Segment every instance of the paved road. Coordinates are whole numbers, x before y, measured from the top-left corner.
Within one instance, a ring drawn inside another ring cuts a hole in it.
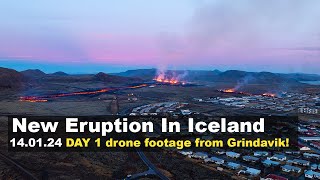
[[[138,179],[142,177],[145,177],[150,175],[154,175],[158,176],[161,180],[169,180],[169,178],[168,178],[157,169],[152,162],[148,159],[144,153],[144,152],[139,149],[136,149],[136,151],[142,161],[147,165],[148,169],[147,171],[140,173],[135,174],[130,176],[130,177],[125,178],[125,180],[131,180]]]
[[[169,178],[168,178],[157,169],[152,162],[148,159],[144,153],[144,152],[139,149],[137,149],[137,152],[139,156],[148,167],[149,169],[153,170],[158,177],[162,180],[169,180]]]
[[[136,174],[130,177],[129,179],[134,179],[140,177],[142,176],[140,175],[156,175],[162,180],[169,180],[169,178],[168,178],[154,166],[154,164],[149,160],[141,149],[136,149],[136,151],[142,161],[146,164],[149,169],[150,170],[144,171],[146,172]],[[120,112],[121,115],[128,114],[128,112],[129,108],[125,109]],[[131,138],[135,139],[134,135],[130,135],[132,136]]]
[[[136,151],[140,158],[148,168],[149,170],[145,172],[152,172],[162,180],[168,180],[170,179],[166,177],[162,172],[158,170],[156,166],[149,160],[145,154],[140,148],[136,148]],[[132,133],[129,134],[131,135],[129,135],[131,139],[138,139],[134,136],[136,135]],[[128,179],[132,179],[134,178],[130,178]]]
[[[150,169],[146,171],[141,173],[138,173],[126,178],[126,180],[133,180],[138,179],[144,177],[146,177],[152,175],[156,175],[154,171],[151,169]]]

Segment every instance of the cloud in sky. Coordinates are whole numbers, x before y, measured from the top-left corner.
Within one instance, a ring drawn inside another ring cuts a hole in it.
[[[182,0],[172,1],[168,0],[156,1],[141,0],[133,1],[127,0],[113,1],[105,0],[83,1],[71,0],[67,1],[59,0],[54,1],[38,0],[25,1],[11,0],[3,0],[0,7],[0,59],[19,59],[24,62],[33,61],[68,63],[68,62],[91,63],[121,64],[125,66],[138,65],[190,67],[199,66],[244,66],[262,68],[266,65],[270,66],[289,67],[290,69],[308,71],[307,66],[314,67],[320,67],[320,57],[319,53],[320,43],[320,26],[317,22],[320,18],[320,0],[285,0],[281,1],[275,0],[264,1],[260,0]]]

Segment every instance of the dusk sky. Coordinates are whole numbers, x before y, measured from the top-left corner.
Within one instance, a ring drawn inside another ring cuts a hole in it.
[[[105,71],[114,72],[136,68],[207,69],[217,70],[238,69],[252,71],[294,72],[320,73],[320,0],[314,0],[180,0],[93,0],[89,1],[69,0],[0,0],[0,66],[22,70],[30,68],[40,68],[47,72],[58,71],[62,70],[71,73],[81,73]]]

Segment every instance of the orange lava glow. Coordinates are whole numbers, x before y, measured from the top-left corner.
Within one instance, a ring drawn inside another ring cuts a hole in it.
[[[68,93],[55,94],[51,95],[41,96],[30,96],[20,97],[20,100],[18,101],[27,102],[47,102],[49,99],[53,99],[63,97],[75,96],[80,95],[90,95],[104,93],[112,91],[122,90],[129,89],[133,89],[140,88],[148,86],[147,84],[140,84],[142,85],[129,86],[114,88],[104,88],[99,90],[89,91],[74,92]]]
[[[179,82],[179,81],[173,78],[171,79],[167,79],[155,78],[154,80],[161,83],[174,84],[178,84]]]
[[[235,91],[235,89],[226,89],[221,91],[224,91],[222,92],[229,93],[234,93]]]
[[[161,74],[159,75],[153,79],[155,81],[159,83],[168,84],[174,85],[181,84],[185,84],[185,82],[179,80],[179,79],[175,77],[170,77],[172,78],[167,77],[163,74]]]
[[[131,86],[127,88],[132,89],[140,88],[148,86],[147,84],[140,84],[142,85]]]
[[[270,93],[265,93],[261,95],[263,96],[272,97],[276,97],[276,94]]]
[[[36,97],[20,97],[20,100],[18,101],[27,102],[33,102],[31,103],[40,102],[46,102],[49,100],[45,99],[39,99]]]

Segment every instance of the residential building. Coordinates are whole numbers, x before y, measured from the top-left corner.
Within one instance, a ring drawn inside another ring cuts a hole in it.
[[[224,160],[216,157],[210,157],[212,158],[207,158],[203,161],[208,162],[210,162],[221,165],[222,164],[224,163]]]
[[[243,160],[249,162],[254,162],[252,163],[259,161],[259,158],[251,156],[243,156]]]
[[[204,152],[197,152],[195,153],[194,153],[190,155],[188,155],[189,157],[194,158],[200,159],[204,159],[208,158],[208,154]]]
[[[308,136],[306,137],[299,137],[299,139],[305,142],[314,141],[320,141],[320,136],[310,136],[312,137]]]
[[[191,151],[178,151],[178,153],[179,153],[186,156],[188,155],[192,155],[193,152]]]
[[[316,164],[311,164],[311,168],[310,166],[311,170],[317,170],[318,169],[318,165]]]
[[[273,174],[269,174],[263,179],[266,180],[288,180],[288,178]]]
[[[303,153],[303,157],[313,159],[320,159],[320,155],[316,154],[308,153]]]
[[[228,162],[226,166],[227,167],[234,170],[238,169],[242,166],[241,165],[236,163],[230,162]]]
[[[282,171],[290,173],[289,172],[301,173],[299,172],[301,172],[301,168],[289,165],[285,165],[281,167]]]
[[[251,168],[247,168],[245,171],[246,173],[252,176],[258,176],[261,172],[262,171],[257,169]]]
[[[268,157],[269,160],[273,160],[284,161],[287,159],[285,155],[279,154],[275,154],[271,157]]]
[[[256,151],[255,153],[254,151],[254,156],[260,157],[264,157],[269,155],[269,153],[265,151]]]
[[[311,171],[313,170],[309,170],[305,172],[305,176],[306,178],[315,179],[320,179],[320,173],[319,172]]]
[[[318,149],[320,149],[320,142],[314,141],[310,143],[310,145]]]
[[[310,164],[310,162],[305,160],[297,159],[295,159],[291,162],[293,162],[293,164],[304,166],[309,166]]]
[[[239,158],[240,156],[240,154],[235,152],[229,151],[227,153],[226,151],[226,155],[229,157],[234,158]]]
[[[262,160],[263,165],[269,167],[273,166],[277,166],[281,164],[280,163],[276,161],[272,161],[272,160],[267,159],[263,161]]]

